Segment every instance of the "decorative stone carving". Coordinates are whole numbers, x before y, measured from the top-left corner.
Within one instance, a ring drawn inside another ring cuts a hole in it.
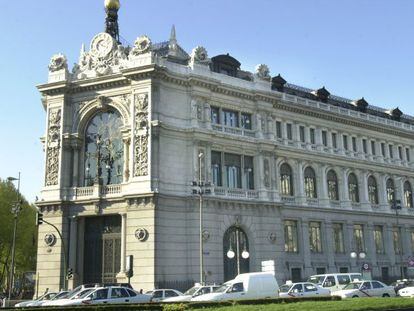
[[[145,35],[144,35],[137,38],[131,51],[131,54],[134,56],[138,56],[138,55],[146,53],[150,51],[151,47],[151,41],[149,37]]]
[[[270,243],[274,243],[276,242],[277,236],[275,232],[270,232],[268,236],[268,241],[269,239]]]
[[[208,230],[204,230],[202,233],[202,235],[203,241],[207,241],[210,237],[210,232]]]
[[[61,109],[49,110],[49,121],[47,141],[46,162],[46,172],[45,185],[49,186],[58,185],[59,165],[60,137],[61,121]]]
[[[93,38],[91,42],[90,52],[93,57],[96,58],[106,58],[110,52],[112,52],[115,46],[115,41],[109,34],[105,33],[100,33]]]
[[[134,106],[135,110],[134,133],[134,150],[135,154],[134,163],[134,176],[144,176],[148,175],[148,148],[149,136],[148,113],[148,94],[139,94],[135,96],[135,102]]]
[[[53,55],[48,66],[50,72],[54,72],[62,70],[67,70],[68,66],[67,63],[67,59],[65,55],[58,53],[60,54]]]
[[[135,236],[137,239],[138,240],[142,242],[146,241],[149,235],[148,231],[144,228],[138,228],[135,232]]]
[[[44,240],[45,244],[50,247],[51,247],[55,244],[57,239],[56,240],[56,236],[52,233],[49,233],[45,235]]]
[[[256,74],[258,78],[265,80],[270,80],[270,71],[268,66],[264,64],[260,64],[256,66],[255,71]]]
[[[200,63],[205,64],[209,62],[207,50],[203,47],[201,46],[197,46],[192,50],[191,57],[191,62],[196,63]]]
[[[269,161],[268,159],[264,159],[264,184],[266,188],[270,188],[270,168]]]

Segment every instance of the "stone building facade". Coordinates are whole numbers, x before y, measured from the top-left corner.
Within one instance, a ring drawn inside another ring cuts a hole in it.
[[[155,44],[146,36],[138,37],[133,47],[124,46],[108,33],[101,33],[93,38],[89,51],[82,47],[79,61],[69,73],[65,55],[55,55],[50,61],[48,82],[38,86],[47,115],[44,143],[45,159],[45,180],[38,206],[45,220],[53,224],[62,232],[63,241],[47,223],[39,226],[38,264],[39,290],[60,288],[65,286],[67,269],[73,270],[73,277],[67,281],[69,287],[88,282],[127,282],[127,256],[133,255],[133,275],[129,280],[135,288],[151,289],[157,286],[182,287],[200,279],[199,196],[193,193],[192,181],[208,182],[202,187],[212,191],[203,195],[203,241],[204,277],[206,282],[223,282],[239,272],[260,271],[262,261],[274,260],[277,281],[302,279],[315,273],[359,271],[365,262],[375,278],[390,279],[409,275],[408,262],[414,251],[414,212],[412,194],[414,182],[414,120],[397,109],[387,110],[370,105],[363,99],[353,101],[332,95],[324,88],[312,90],[289,84],[280,75],[272,78],[266,65],[259,65],[254,73],[241,70],[239,61],[227,54],[209,58],[205,47],[196,47],[189,55],[179,46],[173,29],[170,40]]]

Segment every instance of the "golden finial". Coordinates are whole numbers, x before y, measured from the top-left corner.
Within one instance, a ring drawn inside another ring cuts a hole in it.
[[[112,9],[119,10],[120,8],[120,0],[105,0],[105,9]]]

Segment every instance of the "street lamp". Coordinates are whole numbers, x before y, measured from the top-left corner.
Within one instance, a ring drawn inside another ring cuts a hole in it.
[[[354,259],[360,258],[358,259],[365,259],[366,257],[366,253],[364,252],[360,252],[358,253],[354,251],[350,253],[350,257]]]
[[[243,246],[243,250],[240,255],[240,248],[241,250],[240,243],[240,238],[239,236],[240,232],[239,227],[236,227],[236,232],[235,230],[236,238],[236,251],[234,251],[233,252],[231,238],[228,252],[226,254],[229,259],[234,259],[232,258],[236,257],[237,270],[237,274],[239,275],[241,271],[240,270],[240,256],[244,259],[248,259],[250,256],[246,246],[246,241],[244,241]]]
[[[17,200],[15,204],[13,204],[11,211],[14,216],[13,238],[12,241],[12,251],[11,266],[9,280],[9,285],[8,300],[10,301],[12,293],[13,286],[14,280],[14,276],[15,254],[16,239],[17,227],[17,219],[21,208],[20,187],[20,183],[21,175],[19,171],[18,178],[12,177],[8,177],[7,179],[9,182],[18,181],[17,194]]]
[[[203,268],[204,264],[203,257],[203,194],[211,194],[211,182],[204,182],[202,179],[202,160],[204,156],[204,153],[200,152],[198,156],[199,160],[199,172],[198,181],[193,181],[192,184],[193,188],[192,189],[192,193],[199,196],[199,251],[200,279],[200,283],[204,285],[204,272]]]
[[[403,209],[402,208],[401,204],[401,200],[396,200],[394,196],[390,208],[395,211],[396,217],[396,224],[398,232],[399,232],[400,234],[399,222],[399,210]],[[400,273],[401,279],[405,279],[404,278],[403,259],[402,248],[400,247]],[[399,233],[398,238],[400,239],[396,242],[398,242],[400,246],[402,244],[400,242],[401,236]]]

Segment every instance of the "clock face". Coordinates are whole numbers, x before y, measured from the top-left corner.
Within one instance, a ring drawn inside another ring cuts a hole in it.
[[[91,45],[91,50],[92,54],[98,57],[104,57],[108,55],[113,49],[115,44],[114,40],[109,34],[105,33],[100,33],[93,38]]]

